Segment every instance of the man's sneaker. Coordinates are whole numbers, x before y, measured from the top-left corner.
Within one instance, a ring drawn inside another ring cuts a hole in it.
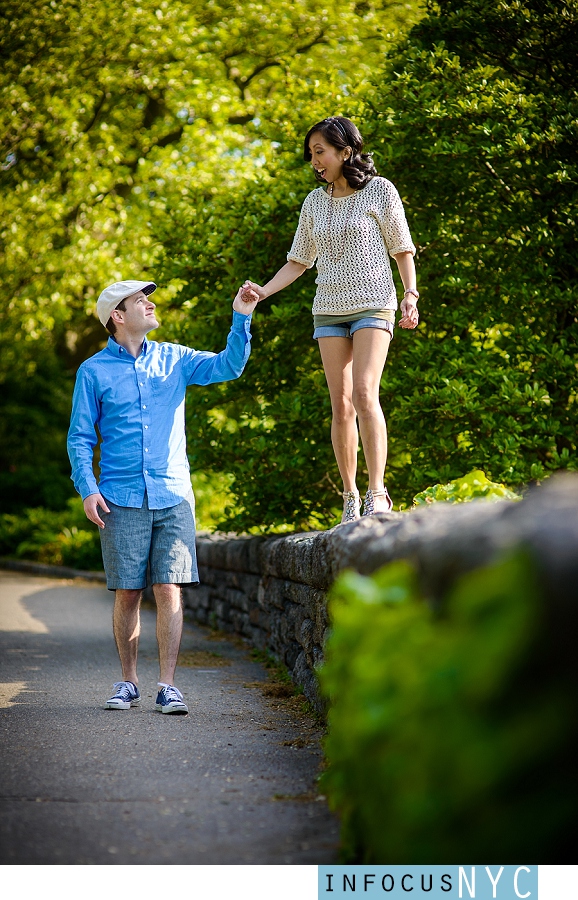
[[[177,688],[171,685],[166,685],[159,683],[160,689],[157,695],[155,709],[165,714],[173,713],[176,714],[188,714],[188,707],[183,701],[183,695]]]
[[[141,696],[137,687],[131,681],[122,681],[113,684],[116,689],[116,693],[105,703],[105,708],[110,709],[128,709],[139,706],[141,702]]]

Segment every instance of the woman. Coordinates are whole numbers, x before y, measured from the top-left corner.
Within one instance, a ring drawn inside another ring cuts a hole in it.
[[[262,300],[286,287],[317,261],[317,289],[313,306],[314,337],[318,342],[332,404],[331,439],[344,488],[343,523],[360,518],[360,497],[356,484],[358,438],[357,419],[370,481],[364,501],[363,515],[390,511],[393,505],[384,483],[387,448],[387,429],[379,398],[380,381],[394,328],[397,299],[388,255],[395,257],[405,291],[401,306],[400,327],[414,329],[418,323],[416,279],[413,257],[415,252],[399,195],[392,183],[378,176],[370,155],[362,153],[363,140],[356,126],[345,117],[329,117],[311,128],[304,140],[304,159],[312,164],[316,178],[323,186],[307,195],[287,262],[264,287],[247,280],[243,286],[248,298],[254,293]]]

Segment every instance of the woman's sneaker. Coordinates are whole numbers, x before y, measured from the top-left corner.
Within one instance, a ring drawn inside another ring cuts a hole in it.
[[[159,683],[160,690],[157,695],[155,709],[165,714],[171,713],[178,714],[188,714],[188,707],[183,701],[183,695],[175,686]]]
[[[110,709],[120,709],[124,710],[140,706],[141,700],[141,695],[136,685],[129,681],[123,681],[114,683],[113,687],[117,689],[115,694],[105,703],[105,708]]]

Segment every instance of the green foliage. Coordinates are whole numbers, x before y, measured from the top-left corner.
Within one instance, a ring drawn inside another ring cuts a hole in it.
[[[328,765],[322,787],[341,816],[344,860],[368,863],[438,863],[457,858],[513,858],[524,854],[556,863],[565,855],[576,798],[571,785],[574,749],[575,696],[552,649],[555,643],[530,559],[519,553],[458,579],[435,614],[423,599],[414,570],[405,562],[391,563],[370,579],[349,572],[341,576],[332,592],[330,607],[332,630],[319,678],[330,705],[326,750]]]
[[[68,566],[79,570],[90,571],[103,569],[98,528],[87,520],[80,498],[72,498],[68,502],[66,511],[55,512],[41,508],[33,508],[25,510],[19,515],[11,514],[0,515],[0,556],[36,561],[47,564]]]
[[[2,46],[0,130],[0,252],[4,300],[0,308],[0,393],[9,400],[2,407],[5,434],[22,436],[22,446],[4,445],[0,459],[0,482],[7,512],[38,503],[63,507],[71,488],[61,480],[68,467],[64,446],[65,427],[62,411],[69,408],[73,376],[80,362],[103,346],[107,336],[93,313],[101,287],[117,279],[157,277],[155,228],[178,202],[209,205],[220,190],[230,197],[249,174],[265,169],[275,148],[263,122],[299,121],[300,110],[291,106],[301,84],[301,97],[330,90],[364,80],[380,59],[385,29],[415,18],[412,4],[387,0],[331,0],[321,8],[310,0],[246,3],[235,0],[203,0],[192,5],[184,0],[51,0],[5,0],[0,25]],[[180,285],[172,282],[154,297],[169,301]],[[35,381],[35,398],[25,397],[21,389]],[[50,480],[55,490],[44,496],[39,485]],[[229,304],[221,293],[212,299],[224,309]],[[56,418],[42,415],[55,405],[59,406]],[[39,476],[30,481],[32,466]]]
[[[576,78],[578,2],[566,3],[562,16],[556,3],[465,1],[428,4],[428,14],[385,56],[372,86],[364,84],[353,94],[334,88],[331,110],[311,92],[306,79],[289,84],[286,103],[270,110],[262,129],[280,144],[265,168],[232,191],[227,187],[206,201],[197,191],[170,209],[172,224],[157,231],[164,248],[163,274],[181,288],[170,309],[172,334],[182,334],[198,346],[220,347],[229,324],[218,298],[248,277],[264,283],[286,259],[302,199],[315,184],[300,160],[300,143],[307,126],[329,111],[353,116],[369,142],[380,172],[399,186],[417,247],[422,323],[416,332],[397,331],[382,380],[382,400],[388,419],[390,451],[387,482],[396,503],[408,505],[425,484],[447,483],[464,472],[482,468],[489,479],[515,488],[562,468],[577,468],[576,368],[577,312],[574,292],[577,134]],[[225,525],[239,529],[290,522],[302,528],[334,524],[339,480],[330,442],[330,404],[317,349],[310,337],[314,273],[307,272],[290,288],[265,303],[255,316],[254,351],[243,380],[199,394],[189,410],[188,425],[194,465],[230,472],[239,507]],[[548,48],[548,63],[538,63],[544,43]]]
[[[52,509],[63,509],[74,492],[65,445],[70,409],[71,384],[56,359],[40,347],[35,350],[34,364],[23,370],[9,370],[1,381],[0,394],[0,512],[16,512],[22,508],[43,506]]]
[[[388,485],[396,503],[408,505],[425,484],[449,482],[462,473],[482,468],[490,479],[514,488],[562,468],[576,468],[576,213],[578,0],[503,0],[447,0],[427,3],[426,14],[404,39],[398,36],[416,21],[417,4],[333,0],[321,10],[309,0],[272,4],[156,1],[64,0],[60,3],[8,0],[2,22],[0,247],[5,301],[0,310],[0,510],[13,513],[24,506],[64,507],[71,490],[64,441],[73,375],[79,363],[102,346],[107,336],[92,313],[100,287],[116,278],[155,277],[162,327],[154,337],[220,350],[228,328],[231,294],[246,276],[263,282],[284,262],[303,198],[314,183],[299,155],[307,125],[332,112],[356,119],[382,173],[400,188],[417,248],[422,323],[416,332],[397,331],[381,385],[390,434]],[[336,522],[339,480],[330,444],[330,406],[316,345],[310,339],[314,273],[306,273],[294,286],[264,304],[255,317],[254,353],[243,378],[237,383],[190,393],[188,424],[192,469],[231,477],[231,507],[220,519],[228,528],[323,527]]]
[[[384,375],[384,403],[389,412],[392,482],[417,493],[425,482],[443,482],[471,468],[483,468],[491,478],[515,487],[560,468],[577,468],[576,355],[578,332],[575,247],[578,148],[577,45],[578,3],[529,0],[446,0],[428,4],[428,14],[391,55],[368,97],[365,121],[381,172],[395,181],[407,203],[410,223],[417,242],[422,321],[417,333],[401,335]]]
[[[416,495],[413,502],[413,506],[426,505],[436,502],[465,502],[476,499],[486,499],[491,501],[507,499],[512,501],[521,499],[519,495],[509,490],[502,484],[494,483],[488,480],[484,472],[476,470],[461,478],[457,478],[446,484],[437,484],[430,487]]]

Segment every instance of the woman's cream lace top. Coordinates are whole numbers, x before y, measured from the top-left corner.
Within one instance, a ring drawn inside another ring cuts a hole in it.
[[[415,252],[400,196],[393,184],[384,178],[376,176],[362,189],[349,196],[331,199],[323,187],[317,188],[306,197],[302,207],[298,226],[288,258],[311,268],[317,260],[317,289],[312,310],[313,314],[328,315],[339,315],[365,308],[397,309],[397,299],[389,257],[404,252]],[[330,203],[334,205],[331,214],[331,231],[329,231]]]

